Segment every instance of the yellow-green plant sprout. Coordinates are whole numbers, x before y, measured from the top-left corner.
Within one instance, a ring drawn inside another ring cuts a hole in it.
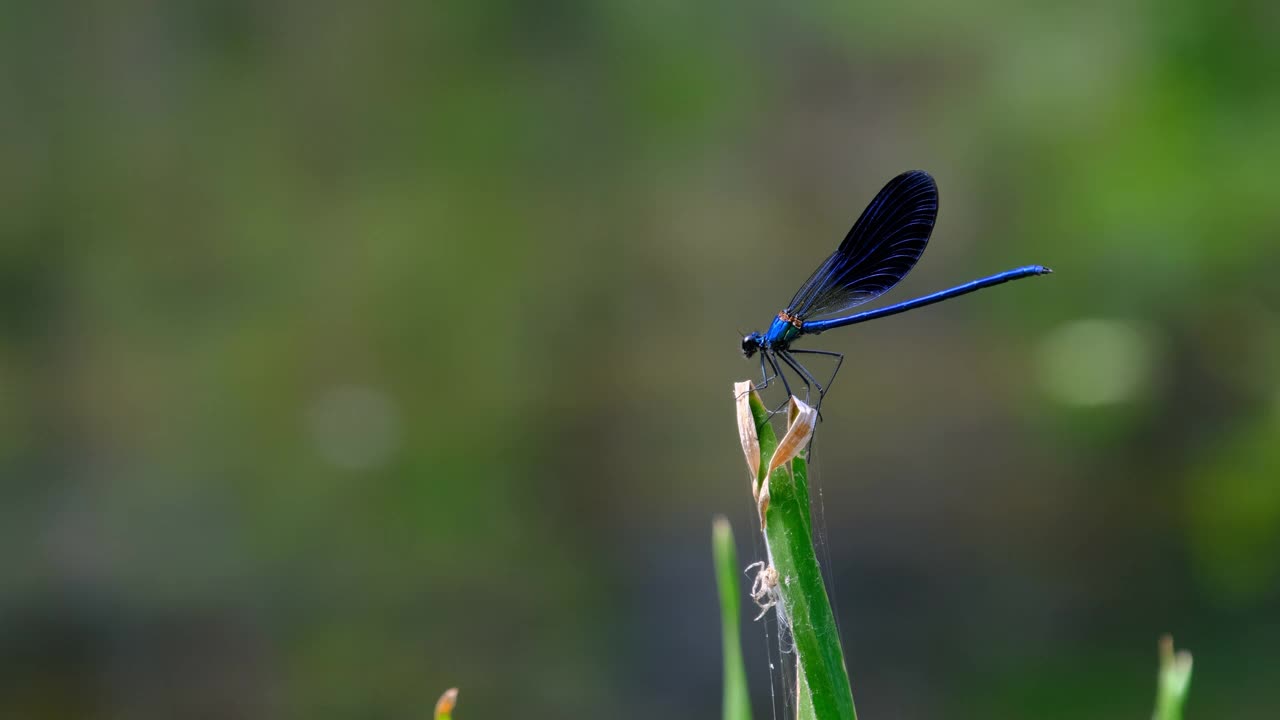
[[[452,720],[452,713],[456,705],[458,693],[458,688],[450,688],[444,692],[437,702],[435,707],[434,716],[435,720]]]
[[[1191,653],[1185,650],[1175,652],[1172,636],[1166,635],[1159,640],[1159,658],[1158,685],[1155,711],[1153,716],[1154,720],[1181,720],[1183,706],[1187,696],[1192,673],[1193,661]]]

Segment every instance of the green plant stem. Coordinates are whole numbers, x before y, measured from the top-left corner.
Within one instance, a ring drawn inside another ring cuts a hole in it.
[[[814,717],[824,720],[857,720],[851,688],[837,629],[813,545],[808,502],[806,462],[801,456],[780,467],[768,478],[770,499],[765,518],[765,537],[771,563],[777,574],[782,615],[789,624],[796,650],[799,688],[807,687]],[[768,413],[758,396],[753,393],[749,404],[757,426],[763,468],[767,468],[779,442],[768,422]],[[803,708],[807,705],[802,699],[797,705]]]

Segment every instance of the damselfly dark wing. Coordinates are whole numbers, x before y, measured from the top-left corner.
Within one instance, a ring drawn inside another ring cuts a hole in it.
[[[924,171],[909,171],[894,178],[882,189],[856,222],[839,247],[812,275],[799,290],[785,311],[800,320],[840,312],[872,300],[891,289],[912,269],[925,249],[935,221],[938,207],[938,191],[933,178]]]

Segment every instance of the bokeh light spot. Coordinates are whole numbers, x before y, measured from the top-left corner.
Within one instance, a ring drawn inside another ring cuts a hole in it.
[[[326,461],[340,468],[356,470],[371,469],[385,464],[397,448],[400,440],[400,424],[399,413],[392,399],[382,390],[366,386],[341,386],[328,389],[318,396],[307,414],[307,426],[314,449]]]
[[[1049,394],[1064,404],[1087,407],[1105,406],[1130,401],[1142,390],[1150,375],[1150,352],[1148,340],[1132,325],[1120,320],[1092,318],[1074,321],[1058,327],[1045,338],[1039,353],[1040,378]]]

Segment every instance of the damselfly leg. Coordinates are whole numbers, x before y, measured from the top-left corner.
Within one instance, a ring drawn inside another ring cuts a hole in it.
[[[783,383],[785,392],[788,398],[793,394],[785,376],[772,353],[766,353],[767,359],[775,374],[775,377]]]
[[[762,376],[762,382],[753,389],[760,391],[768,387],[770,383],[775,376],[769,376],[766,367],[766,363],[765,352],[760,352],[760,361]]]
[[[787,352],[784,352],[779,354],[784,361],[801,376],[806,388],[806,403],[810,402],[809,394],[811,385],[817,389],[819,397],[817,403],[812,405],[817,412],[819,421],[823,419],[820,408],[826,393],[825,389],[807,369]]]
[[[771,417],[781,411],[786,405],[790,397],[790,392],[785,378],[782,374],[779,367],[771,357],[766,352],[761,352],[760,357],[762,379],[760,383],[753,386],[752,390],[760,392],[768,388],[774,379],[781,378],[785,387],[787,387],[787,397],[779,406],[768,413],[770,418]],[[770,375],[768,371],[768,367],[772,367],[775,373]]]
[[[832,385],[838,373],[844,358],[844,354],[829,351],[813,350],[792,349],[787,352],[794,354],[822,355],[836,358],[836,364],[825,386],[819,384],[819,406]]]
[[[806,392],[805,404],[811,404],[810,392],[812,387],[816,385],[819,395],[819,404],[823,393],[822,385],[821,387],[808,371],[786,352],[779,352],[778,355],[786,365],[787,365],[800,376],[801,380],[804,384]]]
[[[775,373],[773,377],[779,379],[783,384],[785,392],[785,396],[783,402],[776,408],[769,413],[771,417],[781,411],[789,402],[792,392],[785,376],[772,353],[764,352],[761,359],[767,358],[768,363]]]
[[[783,383],[787,400],[793,395],[784,371],[778,363],[779,358],[788,367],[798,375],[805,388],[806,394],[805,399],[806,403],[812,403],[811,392],[815,388],[819,397],[814,409],[820,409],[821,404],[843,361],[843,355],[835,352],[809,350],[791,350],[779,352],[762,351],[760,355],[762,382],[754,387],[757,392],[767,388],[775,378]],[[803,365],[791,354],[809,354],[836,357],[836,366],[827,382],[822,383]],[[785,407],[787,401],[785,399],[782,404],[771,412],[771,416]],[[773,374],[768,374],[771,367]]]

